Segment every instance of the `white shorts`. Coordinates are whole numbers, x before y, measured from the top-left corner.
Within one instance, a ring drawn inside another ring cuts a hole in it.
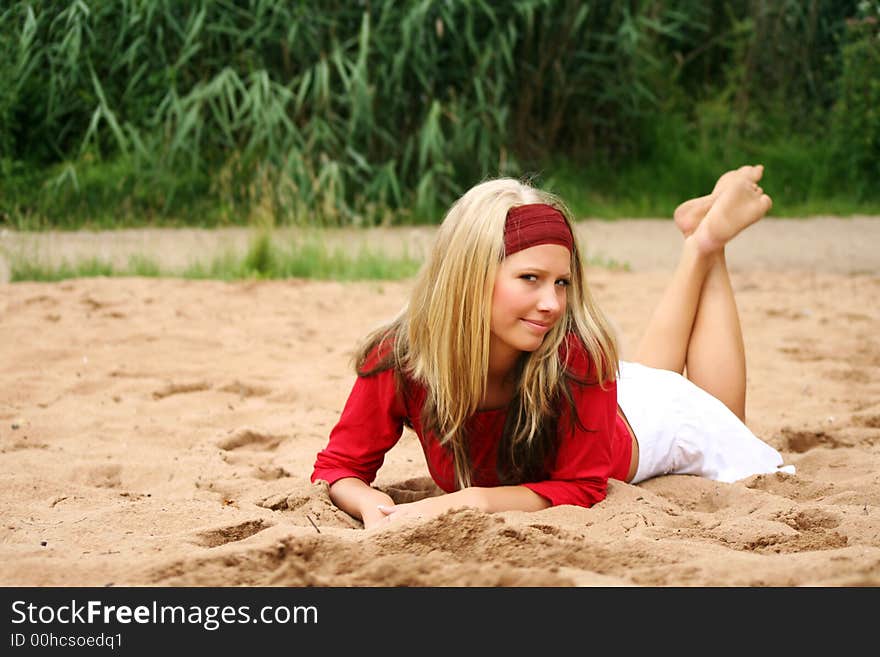
[[[781,471],[794,474],[794,466],[783,466],[783,460],[779,452],[755,436],[737,416],[720,401],[676,372],[646,367],[640,364],[621,361],[618,383],[618,402],[633,430],[639,446],[639,461],[636,474],[631,483],[637,483],[653,477],[669,474],[692,474],[723,482],[733,482],[753,475]]]

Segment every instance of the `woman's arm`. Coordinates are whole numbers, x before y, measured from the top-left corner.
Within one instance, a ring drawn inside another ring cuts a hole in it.
[[[391,498],[370,486],[387,453],[401,437],[405,410],[398,398],[393,371],[387,370],[367,377],[358,376],[340,419],[331,431],[328,446],[317,455],[311,481],[323,480],[330,484],[330,496],[335,505],[353,516],[362,520],[367,528],[385,517],[377,509],[378,504],[392,504]]]
[[[479,487],[464,490],[472,491],[477,501],[476,507],[487,512],[496,512],[512,510],[529,511],[538,511],[552,506],[550,501],[544,497],[524,486],[514,485],[515,486]]]
[[[393,500],[386,494],[368,485],[360,479],[352,477],[348,477],[337,480],[329,489],[330,498],[335,505],[350,515],[363,521],[366,530],[384,520],[385,516],[379,509],[379,505],[394,505]]]
[[[378,508],[386,516],[384,521],[389,522],[410,518],[431,518],[453,509],[462,508],[473,508],[487,512],[495,512],[515,510],[526,511],[538,511],[549,507],[551,502],[542,496],[523,486],[500,486],[496,487],[470,487],[448,494],[427,498],[411,503],[383,505]]]

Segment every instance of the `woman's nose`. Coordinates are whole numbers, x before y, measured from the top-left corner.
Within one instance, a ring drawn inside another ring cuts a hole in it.
[[[538,310],[545,312],[558,312],[562,306],[559,297],[559,287],[554,285],[543,287],[538,303]]]

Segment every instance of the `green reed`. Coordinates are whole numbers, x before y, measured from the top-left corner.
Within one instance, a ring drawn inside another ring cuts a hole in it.
[[[658,120],[672,116],[686,126],[687,143],[701,161],[719,165],[700,176],[716,175],[771,138],[781,143],[795,133],[794,145],[830,130],[814,187],[820,195],[851,188],[856,200],[879,196],[871,176],[880,119],[870,112],[874,97],[858,81],[878,78],[876,2],[818,0],[777,2],[664,0],[583,3],[579,0],[428,0],[357,3],[337,1],[121,0],[114,2],[12,0],[0,14],[0,223],[21,227],[180,223],[203,225],[254,223],[352,226],[435,221],[461,191],[486,176],[542,174],[559,160],[579,169],[640,172],[646,163],[677,181],[689,171],[655,140]],[[618,184],[623,202],[648,209],[667,204],[653,197],[640,200],[636,188]],[[836,173],[834,153],[852,153],[867,133],[873,141],[859,147],[845,175]],[[859,29],[846,27],[848,18],[862,22]]]

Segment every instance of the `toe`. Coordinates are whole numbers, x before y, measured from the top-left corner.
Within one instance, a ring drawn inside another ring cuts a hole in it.
[[[745,165],[739,168],[739,172],[743,174],[748,180],[755,183],[760,180],[763,174],[763,165]]]

